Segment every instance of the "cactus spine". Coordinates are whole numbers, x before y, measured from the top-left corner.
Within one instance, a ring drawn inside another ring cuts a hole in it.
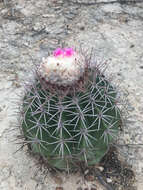
[[[70,48],[64,49],[57,49],[53,55],[44,60],[36,72],[35,81],[30,86],[24,97],[22,110],[23,114],[21,125],[22,132],[26,142],[30,145],[32,152],[39,154],[48,160],[48,163],[53,167],[64,169],[76,167],[76,163],[83,162],[89,165],[98,163],[108,150],[110,144],[118,134],[120,122],[121,121],[120,112],[116,104],[116,91],[114,88],[99,70],[97,66],[93,67],[90,67],[90,61],[87,61],[83,55],[82,56]]]

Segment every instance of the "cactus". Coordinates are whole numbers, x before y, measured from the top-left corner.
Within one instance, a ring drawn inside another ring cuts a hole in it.
[[[32,152],[40,155],[46,159],[50,166],[60,169],[71,169],[76,167],[80,163],[84,163],[88,165],[92,165],[98,163],[108,150],[109,146],[118,135],[121,120],[120,111],[117,106],[117,93],[114,87],[110,83],[99,69],[98,65],[91,66],[91,59],[88,59],[83,55],[70,48],[61,49],[59,47],[52,55],[43,60],[38,69],[36,69],[34,82],[30,84],[28,90],[27,90],[23,99],[22,111],[21,130],[26,142],[29,146]]]

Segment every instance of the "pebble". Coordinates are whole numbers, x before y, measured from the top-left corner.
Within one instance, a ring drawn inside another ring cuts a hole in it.
[[[102,172],[104,169],[102,166],[97,166],[99,167],[95,167],[97,168]]]
[[[107,183],[111,183],[112,181],[113,180],[109,178],[105,179],[107,180]]]

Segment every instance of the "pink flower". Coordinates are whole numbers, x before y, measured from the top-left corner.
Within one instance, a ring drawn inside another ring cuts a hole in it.
[[[54,56],[57,57],[64,54],[64,52],[61,48],[57,48],[53,53]]]
[[[53,55],[56,57],[61,56],[65,57],[64,56],[68,57],[72,56],[75,52],[72,48],[68,48],[60,49],[62,48],[57,48],[53,53]]]
[[[73,55],[74,54],[74,50],[71,48],[65,48],[64,51],[65,56],[69,57]]]

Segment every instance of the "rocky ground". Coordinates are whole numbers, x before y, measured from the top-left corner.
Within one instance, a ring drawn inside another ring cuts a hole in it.
[[[18,100],[19,96],[23,92],[22,83],[29,75],[29,71],[33,65],[41,62],[42,58],[47,56],[48,52],[60,46],[66,46],[79,47],[81,44],[84,49],[92,50],[93,47],[97,59],[109,63],[107,75],[109,73],[114,75],[114,82],[120,83],[119,88],[123,91],[122,95],[126,98],[126,105],[128,112],[127,119],[124,125],[124,133],[121,137],[120,153],[133,168],[136,174],[137,184],[137,190],[142,190],[143,182],[143,89],[143,2],[140,0],[51,0],[0,0],[0,190],[55,190],[56,187],[61,186],[65,189],[76,190],[82,185],[86,189],[89,184],[82,184],[82,180],[80,176],[71,175],[67,177],[63,175],[62,178],[52,178],[49,174],[44,178],[40,171],[36,168],[33,160],[23,151],[15,153],[20,145],[15,143],[15,139],[18,132],[15,128],[17,120],[14,114],[16,110],[13,101]]]

